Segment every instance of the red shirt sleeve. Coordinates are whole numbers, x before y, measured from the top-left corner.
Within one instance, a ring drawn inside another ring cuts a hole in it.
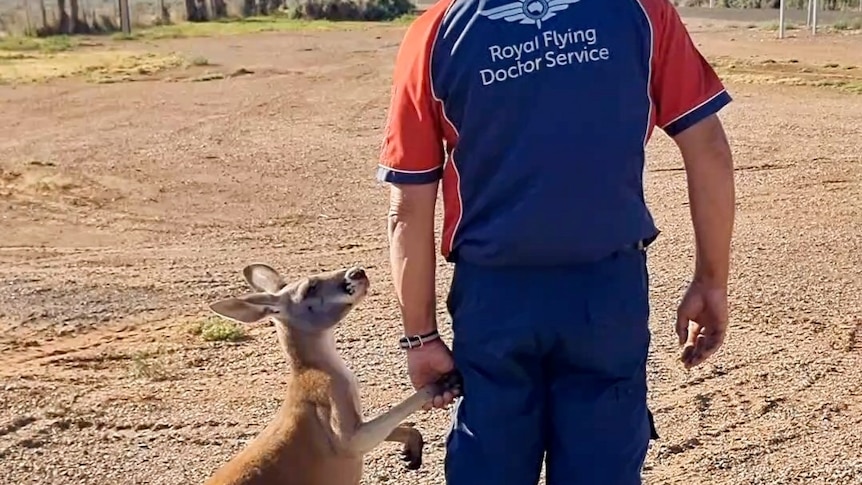
[[[442,176],[444,159],[444,135],[439,105],[432,92],[430,74],[430,59],[433,43],[442,18],[433,11],[429,11],[414,21],[404,36],[396,58],[388,117],[385,128],[376,179],[385,182],[400,184],[419,184],[436,182]]]
[[[653,100],[656,106],[656,124],[670,136],[674,136],[707,117],[717,112],[732,100],[718,76],[694,44],[676,9],[669,0],[643,0],[653,28],[654,42],[652,88]]]

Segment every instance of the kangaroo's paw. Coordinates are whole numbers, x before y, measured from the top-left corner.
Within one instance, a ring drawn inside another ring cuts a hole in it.
[[[417,429],[409,428],[409,437],[404,443],[401,453],[401,458],[405,463],[408,470],[416,470],[420,468],[422,464],[422,460],[424,441],[421,433]]]
[[[456,369],[444,375],[435,383],[440,393],[448,391],[454,392],[458,395],[463,395],[463,384],[462,377],[459,371]]]

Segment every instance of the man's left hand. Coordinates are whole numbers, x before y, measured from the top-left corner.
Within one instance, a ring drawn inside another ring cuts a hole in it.
[[[687,370],[702,363],[715,353],[724,342],[728,324],[727,286],[711,285],[694,280],[688,288],[678,308],[676,328],[682,350],[681,359]]]

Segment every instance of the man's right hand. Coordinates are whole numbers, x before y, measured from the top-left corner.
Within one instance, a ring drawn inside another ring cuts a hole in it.
[[[440,378],[454,369],[454,362],[450,350],[442,340],[437,339],[421,346],[407,350],[407,363],[410,379],[415,389],[419,389],[427,385],[437,382]],[[449,405],[459,393],[455,391],[446,391],[442,394],[436,396],[422,407],[427,411],[434,408],[443,408]]]

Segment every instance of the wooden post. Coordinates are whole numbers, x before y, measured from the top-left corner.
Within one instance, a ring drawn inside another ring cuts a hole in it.
[[[130,17],[130,9],[129,0],[119,0],[120,19],[121,27],[123,34],[127,36],[131,34]]]

